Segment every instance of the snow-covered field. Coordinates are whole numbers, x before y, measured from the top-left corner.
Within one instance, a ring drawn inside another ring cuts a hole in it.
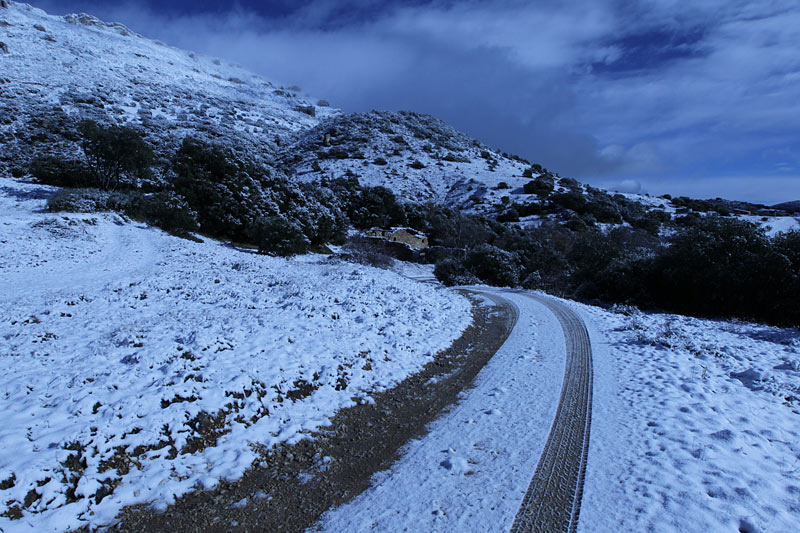
[[[592,334],[595,366],[595,391],[591,443],[581,519],[582,531],[693,531],[796,532],[800,523],[800,331],[739,322],[705,320],[673,315],[635,313],[629,316],[573,303],[584,316]]]
[[[326,423],[338,408],[368,400],[371,391],[390,386],[421,367],[462,332],[471,319],[468,301],[450,291],[416,282],[390,272],[309,256],[288,260],[261,256],[215,242],[193,243],[109,214],[51,214],[42,210],[49,188],[6,179],[0,180],[0,360],[3,423],[0,427],[0,528],[4,531],[45,531],[110,522],[123,505],[149,502],[162,507],[182,493],[239,476],[258,458],[251,444],[295,443]]]
[[[595,376],[590,450],[579,530],[587,532],[624,531],[682,532],[734,531],[790,533],[798,531],[800,514],[800,332],[745,323],[705,320],[669,315],[635,313],[629,316],[567,301],[586,320],[592,341]],[[347,504],[326,514],[321,522],[324,531],[508,531],[536,466],[556,409],[564,366],[564,343],[559,324],[546,308],[520,294],[500,293],[518,306],[521,320],[513,333],[451,412],[432,424],[428,435],[407,445],[402,458],[388,471],[375,475],[372,488]]]

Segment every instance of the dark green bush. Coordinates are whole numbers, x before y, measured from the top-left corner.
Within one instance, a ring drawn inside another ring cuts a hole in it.
[[[463,261],[457,258],[451,257],[437,262],[434,268],[434,274],[439,281],[448,286],[461,285],[468,285],[477,284],[481,282],[477,277],[468,270]]]
[[[583,208],[587,205],[587,198],[579,191],[570,190],[565,192],[557,193],[550,197],[550,201],[552,205],[578,212],[582,212]]]
[[[163,229],[168,232],[176,235],[185,236],[199,229],[195,212],[192,211],[184,198],[171,191],[164,191],[150,194],[143,194],[139,193],[132,195],[130,200],[125,207],[125,212],[132,218],[143,221]]]
[[[358,228],[363,229],[374,227],[388,228],[405,224],[405,214],[402,206],[397,200],[393,192],[385,187],[364,187],[358,195],[353,198],[348,210],[348,214],[352,223]]]
[[[79,188],[77,189],[63,189],[56,192],[47,200],[48,210],[54,212],[88,212],[111,211],[124,211],[130,200],[129,194],[118,192],[104,191],[94,188]]]
[[[518,259],[514,254],[489,244],[481,244],[467,251],[464,265],[467,270],[483,282],[498,286],[517,286],[519,282],[519,272]]]
[[[93,174],[82,161],[74,160],[69,160],[54,156],[42,156],[33,160],[28,171],[41,183],[61,187],[81,188],[90,187],[96,184]]]
[[[258,246],[259,253],[282,256],[290,256],[309,252],[310,242],[297,225],[279,216],[257,218],[248,228],[249,240]]]
[[[123,180],[133,181],[148,177],[153,159],[153,152],[137,131],[129,127],[111,126],[103,126],[91,120],[81,122],[79,129],[81,136],[81,145],[85,153],[88,166],[93,175],[96,187],[106,190],[115,189],[119,187]]]
[[[527,194],[535,194],[542,197],[546,196],[553,192],[555,186],[555,182],[553,178],[549,176],[539,176],[531,181],[524,184],[523,191]]]
[[[519,212],[513,206],[502,213],[497,217],[498,222],[505,222],[503,223],[512,222],[519,222],[520,218]]]

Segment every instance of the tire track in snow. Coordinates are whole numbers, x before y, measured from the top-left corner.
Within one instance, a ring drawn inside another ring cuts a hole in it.
[[[593,373],[591,345],[586,327],[582,319],[566,305],[553,299],[531,293],[519,291],[526,296],[543,304],[556,316],[562,327],[566,341],[566,359],[565,372],[559,404],[549,436],[530,484],[511,529],[511,533],[544,532],[575,532],[577,528],[585,475],[590,433]]]

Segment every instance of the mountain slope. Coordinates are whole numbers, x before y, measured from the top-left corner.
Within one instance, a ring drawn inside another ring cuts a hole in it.
[[[768,218],[789,213],[730,203],[606,194],[554,174],[521,158],[491,148],[432,117],[410,112],[372,112],[346,115],[319,102],[297,95],[298,88],[281,88],[241,68],[143,38],[121,24],[105,23],[89,15],[51,16],[29,5],[13,2],[0,10],[0,42],[5,43],[0,56],[0,175],[26,176],[30,162],[39,155],[80,156],[78,122],[88,118],[101,123],[133,126],[143,132],[162,162],[171,157],[187,135],[224,146],[297,181],[312,182],[325,178],[356,177],[365,186],[385,186],[406,202],[433,202],[509,222],[537,222],[543,219],[567,220],[581,218],[581,224],[634,224],[646,216],[658,221],[688,212],[751,215],[754,221],[785,230],[797,225],[794,219],[776,220]],[[543,190],[528,185],[540,175],[553,183]],[[169,172],[157,163],[155,175]]]
[[[72,123],[85,119],[136,126],[145,130],[152,145],[165,151],[186,135],[224,142],[260,158],[273,151],[281,139],[294,132],[316,125],[319,118],[339,113],[331,108],[315,106],[310,100],[296,95],[296,91],[279,87],[243,69],[143,38],[120,24],[108,24],[88,15],[51,16],[29,5],[14,2],[0,12],[0,42],[5,42],[8,53],[0,53],[0,157],[6,165],[21,167],[38,152],[74,151]]]
[[[431,116],[410,112],[389,112],[374,111],[333,117],[299,134],[296,141],[280,152],[278,159],[300,181],[314,181],[324,177],[356,176],[366,186],[387,186],[403,199],[410,201],[433,201],[463,208],[473,207],[486,199],[491,201],[498,184],[504,181],[520,193],[524,181],[522,173],[530,165],[527,161],[499,153]]]

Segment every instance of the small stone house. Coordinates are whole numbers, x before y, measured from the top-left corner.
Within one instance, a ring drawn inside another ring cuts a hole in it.
[[[366,232],[366,236],[385,239],[392,242],[399,242],[404,243],[417,250],[427,248],[429,245],[427,236],[411,228],[394,228],[390,229],[372,228]]]

